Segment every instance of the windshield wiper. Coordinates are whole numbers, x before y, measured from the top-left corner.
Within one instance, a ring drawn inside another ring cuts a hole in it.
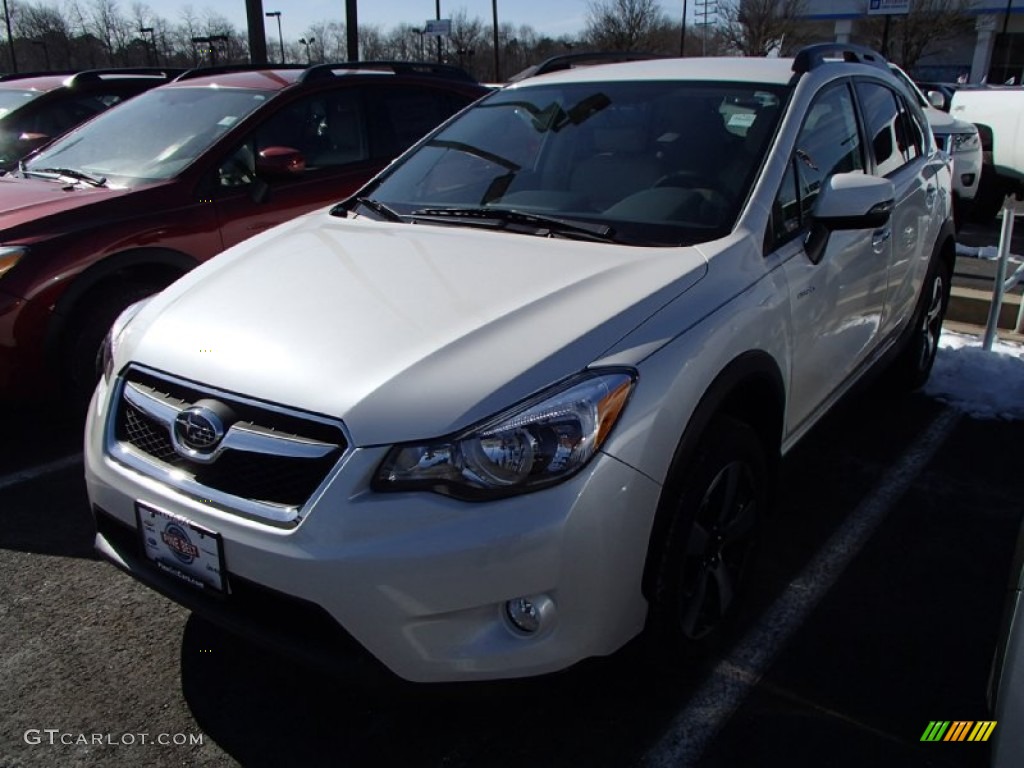
[[[21,172],[26,175],[33,175],[52,179],[68,178],[79,181],[83,181],[95,187],[101,187],[105,186],[107,181],[105,177],[96,176],[76,169],[51,167],[35,169],[28,169],[22,165]]]
[[[353,199],[356,204],[367,208],[385,220],[398,223],[405,223],[401,215],[387,205],[370,197],[361,196]]]
[[[537,227],[536,235],[552,237],[565,237],[603,242],[616,242],[613,228],[603,224],[588,224],[540,214],[529,213],[512,209],[483,207],[479,208],[453,207],[449,208],[425,208],[413,211],[411,215],[418,218],[459,219],[483,222],[487,221],[496,222],[504,225],[513,224]]]

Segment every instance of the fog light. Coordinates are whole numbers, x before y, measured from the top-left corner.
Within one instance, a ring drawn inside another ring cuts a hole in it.
[[[554,611],[554,603],[548,596],[542,596],[521,597],[508,601],[505,605],[505,612],[512,625],[518,630],[527,634],[534,634],[553,623]]]

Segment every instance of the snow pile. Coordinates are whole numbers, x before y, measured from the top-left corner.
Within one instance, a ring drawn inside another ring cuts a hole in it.
[[[976,336],[943,331],[933,370],[923,392],[977,418],[1024,419],[1024,346],[1010,342],[996,341],[990,353],[981,349],[982,339]]]

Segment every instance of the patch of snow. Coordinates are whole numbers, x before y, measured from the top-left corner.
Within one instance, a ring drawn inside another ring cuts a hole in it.
[[[974,418],[1024,420],[1024,346],[1013,342],[996,341],[991,352],[983,351],[981,337],[944,330],[941,335],[940,346],[930,378],[923,389],[924,393],[964,412]]]

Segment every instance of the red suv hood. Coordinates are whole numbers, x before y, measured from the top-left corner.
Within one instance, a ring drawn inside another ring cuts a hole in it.
[[[130,190],[93,187],[85,183],[64,183],[46,180],[5,176],[0,178],[0,230],[5,230],[102,200],[124,195]]]

